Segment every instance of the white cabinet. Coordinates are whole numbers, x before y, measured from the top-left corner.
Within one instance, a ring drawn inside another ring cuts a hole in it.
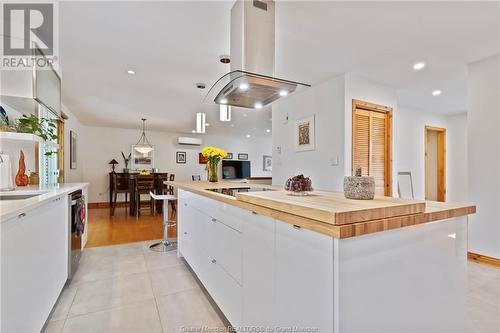
[[[232,206],[191,193],[179,190],[179,228],[180,234],[179,249],[231,324],[235,326],[263,327],[267,328],[295,326],[306,329],[318,328],[320,332],[333,332],[333,238],[253,213],[247,210]]]
[[[333,242],[333,238],[325,235],[285,223],[276,222],[275,281],[276,292],[275,315],[277,326],[294,326],[306,329],[318,329],[318,332],[333,332]]]
[[[245,214],[243,228],[243,255],[242,259],[243,271],[243,326],[256,326],[275,327],[274,309],[275,287],[274,289],[275,275],[275,223],[274,219],[265,216],[253,214],[250,211],[242,210]]]
[[[67,279],[68,259],[68,196],[62,196],[38,208],[21,214],[17,217],[2,222],[0,230],[1,246],[1,323],[0,332],[40,332]]]

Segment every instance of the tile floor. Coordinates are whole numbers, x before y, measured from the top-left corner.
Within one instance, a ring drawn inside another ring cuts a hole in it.
[[[85,249],[79,268],[71,284],[64,290],[44,333],[79,332],[85,333],[130,332],[182,332],[184,328],[224,328],[224,323],[182,260],[178,259],[175,252],[163,253],[153,253],[147,247],[151,241]],[[469,322],[468,333],[500,333],[500,268],[469,262]]]

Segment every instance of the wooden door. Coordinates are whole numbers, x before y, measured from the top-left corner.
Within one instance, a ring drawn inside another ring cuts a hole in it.
[[[391,196],[391,155],[392,109],[370,103],[353,100],[353,123],[352,174],[355,174],[356,168],[361,167],[363,176],[371,176],[375,178],[376,194],[379,195]]]
[[[446,130],[447,129],[429,126],[425,126],[425,199],[428,200],[445,202],[446,198]]]

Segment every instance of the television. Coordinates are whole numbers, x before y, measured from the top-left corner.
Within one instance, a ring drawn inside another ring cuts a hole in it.
[[[226,160],[222,160],[222,175],[223,179],[243,179],[247,178],[251,176],[251,170],[250,161],[242,161]]]

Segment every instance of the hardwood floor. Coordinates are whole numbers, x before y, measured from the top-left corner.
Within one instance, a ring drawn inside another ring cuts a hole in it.
[[[89,209],[89,218],[88,229],[89,235],[86,247],[96,247],[109,245],[129,243],[150,240],[161,239],[163,234],[162,218],[162,214],[152,215],[142,215],[139,217],[132,217],[128,215],[128,208],[120,207],[115,209],[115,214],[111,218],[109,208],[95,208]],[[169,233],[169,237],[175,237],[175,230],[172,230],[172,233]]]

